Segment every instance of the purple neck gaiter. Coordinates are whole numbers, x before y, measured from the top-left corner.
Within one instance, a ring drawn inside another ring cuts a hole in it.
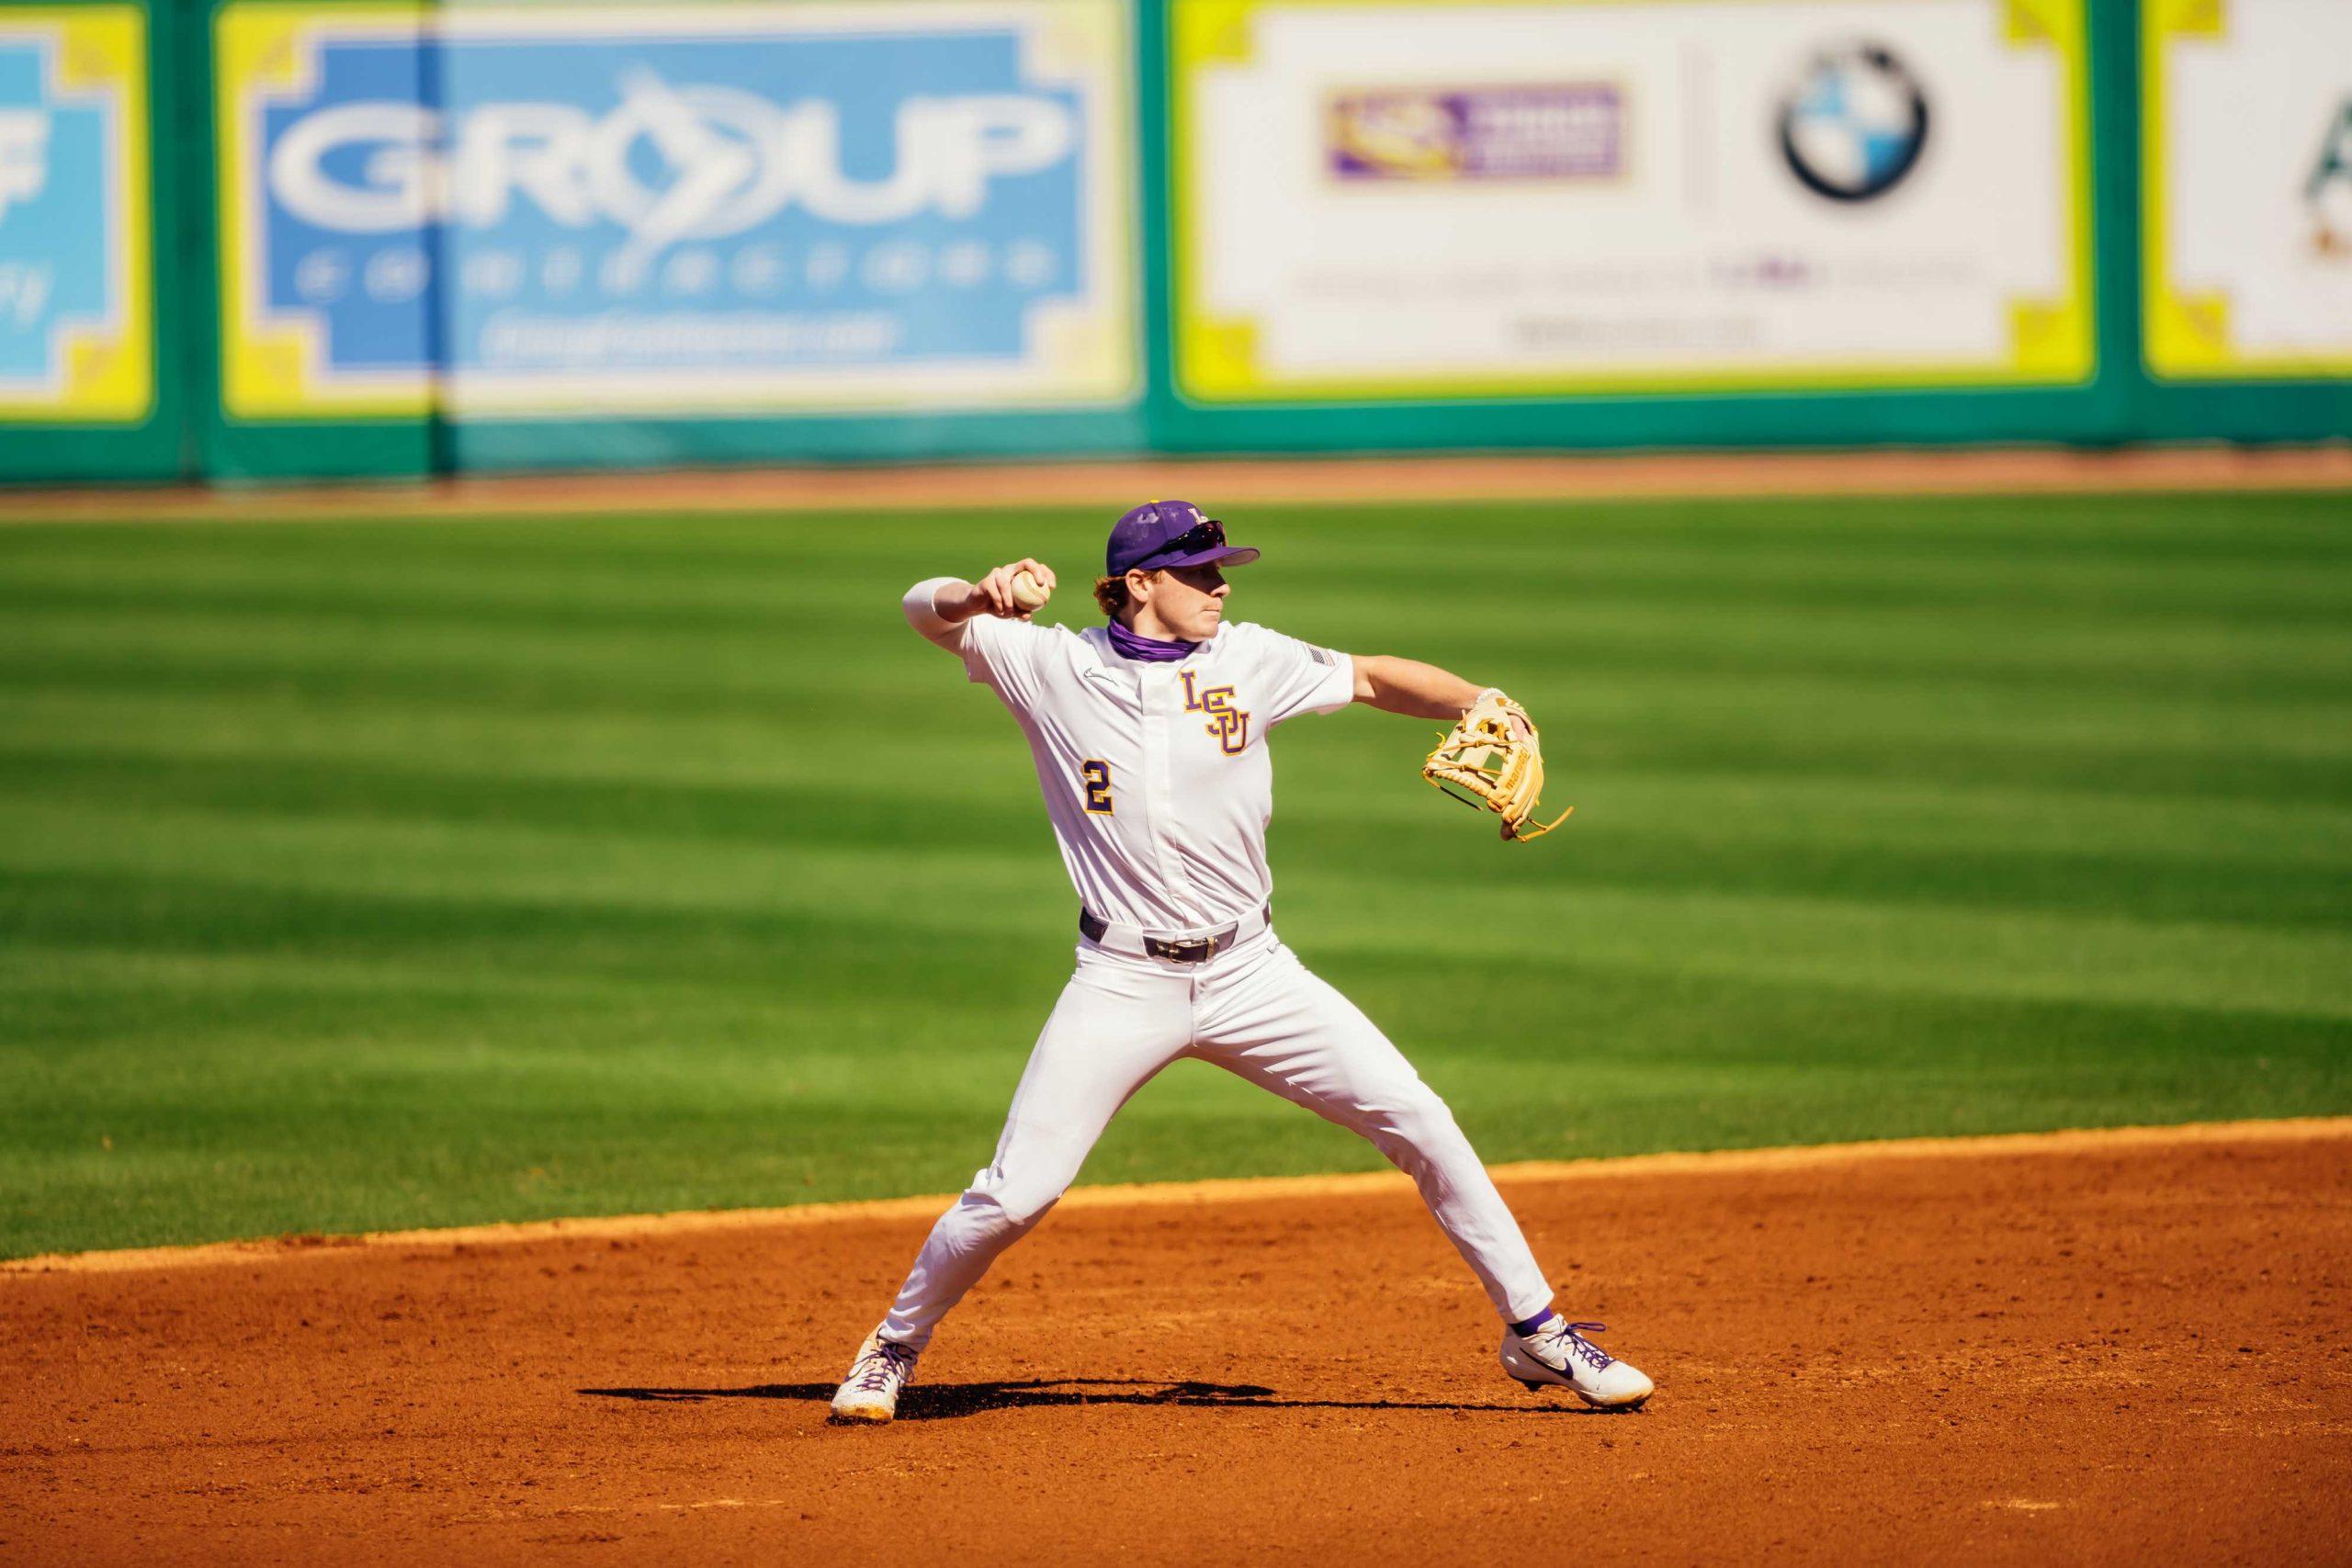
[[[1114,622],[1107,626],[1111,643],[1116,651],[1128,659],[1158,662],[1181,660],[1191,656],[1199,645],[1193,642],[1159,640],[1139,635]]]

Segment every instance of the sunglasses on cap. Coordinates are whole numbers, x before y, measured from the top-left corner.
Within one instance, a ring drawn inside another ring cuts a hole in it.
[[[1222,522],[1212,519],[1206,520],[1168,541],[1146,558],[1146,565],[1152,559],[1190,555],[1207,549],[1223,547],[1227,540]]]

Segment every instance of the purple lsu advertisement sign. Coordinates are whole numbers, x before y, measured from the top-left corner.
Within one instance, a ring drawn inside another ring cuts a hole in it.
[[[1625,152],[1624,89],[1611,81],[1452,88],[1386,87],[1340,92],[1328,100],[1327,172],[1341,181],[1414,180],[1608,180],[1623,173]]]

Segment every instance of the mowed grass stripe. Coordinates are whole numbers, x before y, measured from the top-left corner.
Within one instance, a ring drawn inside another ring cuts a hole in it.
[[[1037,855],[975,857],[971,841],[1047,848],[1035,812],[991,796],[967,803],[943,790],[940,817],[911,823],[901,803],[888,798],[842,799],[839,785],[815,782],[725,793],[447,779],[401,792],[397,776],[277,775],[242,792],[240,770],[215,763],[95,769],[45,761],[0,763],[0,806],[29,830],[53,822],[59,839],[101,825],[103,844],[21,851],[18,870],[219,873],[270,886],[340,887],[355,874],[428,875],[468,893],[574,897],[660,874],[659,897],[671,903],[750,884],[753,898],[835,907],[861,894],[897,901],[917,895],[921,885],[871,874],[862,852],[831,875],[814,874],[820,852],[778,845],[780,819],[822,818],[832,829],[831,849],[855,844],[922,857],[927,874],[971,863],[989,887],[1012,878],[1059,910],[1068,898],[1059,880],[1035,872]],[[1631,812],[1611,817],[1608,831],[1578,830],[1575,862],[1497,871],[1498,886],[1531,886],[1548,898],[1634,888],[2080,914],[2095,918],[2341,930],[2352,925],[2352,881],[2342,848],[2299,856],[2290,839],[2272,850],[2193,852],[2163,836],[2133,843],[2046,843],[2035,853],[2005,840],[1997,820],[1924,843],[1824,820],[1749,826]],[[1312,818],[1283,829],[1283,856],[1310,867],[1347,863],[1367,826],[1379,825],[1397,864],[1442,870],[1460,856],[1459,836],[1432,830],[1425,795],[1339,819]],[[17,782],[27,767],[40,774],[38,789]]]
[[[616,843],[593,857],[562,837],[514,835],[500,877],[472,874],[493,837],[438,829],[384,835],[359,848],[337,850],[335,824],[237,844],[238,864],[212,853],[164,862],[162,848],[135,840],[73,873],[24,857],[11,877],[9,920],[22,940],[59,945],[135,935],[165,951],[211,944],[301,948],[338,956],[455,950],[475,960],[495,952],[533,966],[579,965],[598,974],[729,976],[763,982],[842,946],[937,945],[967,929],[975,900],[991,908],[989,948],[1002,964],[1025,948],[1068,953],[1068,895],[1018,859],[970,853],[925,855],[921,870],[873,875],[865,852],[807,849],[790,862],[676,845]],[[1674,974],[1809,977],[1844,985],[1971,995],[2081,996],[2342,1017],[2352,1012],[2351,945],[2341,922],[2265,926],[2216,919],[2154,921],[2099,910],[2051,911],[1918,897],[1905,906],[1870,897],[1749,894],[1724,886],[1555,886],[1499,877],[1477,895],[1478,919],[1433,923],[1419,882],[1430,867],[1399,854],[1395,876],[1304,870],[1284,886],[1284,927],[1302,952],[1364,951],[1452,961],[1487,953],[1534,967],[1581,957]],[[892,951],[884,970],[896,974],[910,960]]]
[[[0,736],[33,736],[56,749],[117,748],[129,756],[251,760],[261,772],[276,760],[399,768],[453,760],[493,774],[752,784],[845,773],[838,749],[797,743],[813,731],[808,723],[779,715],[733,724],[674,711],[510,708],[486,712],[377,701],[358,705],[288,697],[0,693]],[[2204,800],[2229,810],[2301,808],[2352,800],[2345,763],[2331,756],[2253,754],[2186,724],[2170,745],[2142,745],[2136,737],[2030,747],[1995,726],[1991,740],[1907,734],[1890,741],[1835,713],[1796,726],[1729,711],[1679,724],[1584,674],[1555,706],[1585,712],[1553,716],[1561,734],[1559,768],[1575,800],[1589,800],[1589,783],[1608,773],[1679,778],[1739,794],[1758,787],[1893,790],[1924,795],[1980,790],[2132,801]],[[1276,739],[1288,815],[1360,799],[1421,800],[1413,773],[1395,774],[1394,752],[1434,738],[1435,726],[1397,728],[1379,715],[1351,713],[1287,728]],[[929,771],[948,790],[968,777],[980,791],[1003,793],[1005,766],[1026,781],[1026,750],[1010,723],[988,723],[989,699],[959,689],[919,739]],[[911,695],[896,723],[916,731],[927,704]],[[2306,730],[2274,741],[2332,748],[2329,733]],[[822,725],[840,719],[843,705],[816,704]],[[1005,794],[1029,808],[1034,797]]]
[[[512,822],[628,837],[708,839],[775,845],[779,814],[838,807],[854,814],[862,803],[882,813],[887,834],[922,841],[970,841],[970,824],[945,813],[909,818],[890,800],[841,803],[838,759],[821,754],[773,759],[757,776],[702,767],[616,776],[540,769],[519,758],[483,767],[471,758],[289,756],[253,748],[198,755],[129,738],[110,745],[0,748],[0,797],[138,812],[174,807],[256,816],[358,816],[401,821]],[[1574,762],[1561,769],[1564,794],[1585,805],[1584,853],[1604,852],[1619,835],[1661,834],[1729,848],[1736,844],[1996,851],[2007,855],[2130,853],[2161,865],[2211,861],[2250,867],[2352,866],[2352,805],[2233,802],[2230,840],[2220,849],[2194,841],[2217,808],[2211,798],[2010,788],[1976,782],[1933,786],[1894,781],[1630,772]],[[989,744],[940,750],[943,775],[925,786],[937,798],[1034,821],[1038,814],[977,771],[1001,750]],[[1427,796],[1416,782],[1408,788],[1358,788],[1340,832],[1363,820],[1426,835],[1449,850],[1459,848],[1451,824],[1432,824]],[[1585,832],[1597,814],[1607,816],[1608,834]],[[1311,816],[1284,827],[1306,830],[1328,819]]]
[[[944,1190],[969,1176],[1069,958],[1070,906],[1019,739],[992,700],[903,629],[895,599],[913,578],[1035,552],[1062,566],[1072,624],[1102,520],[1066,511],[943,520],[928,514],[0,531],[0,1251]],[[1284,730],[1274,849],[1286,936],[1396,1032],[1493,1158],[2346,1110],[2352,1089],[2352,543],[2344,496],[1268,510],[1233,524],[1270,554],[1239,580],[1236,613],[1341,646],[1430,657],[1521,692],[1547,722],[1572,828],[1532,851],[1509,850],[1411,776],[1428,727],[1358,712]],[[1102,1180],[1367,1168],[1370,1151],[1278,1102],[1189,1068],[1139,1096],[1088,1170]]]
[[[2018,694],[2041,697],[2054,721],[2078,722],[2085,710],[2115,705],[2145,718],[2209,704],[2253,728],[2270,713],[2344,721],[2352,712],[2327,671],[2352,659],[2352,631],[2241,628],[2225,623],[2165,624],[2067,637],[2052,634],[2043,619],[1921,630],[1893,617],[1815,616],[1813,639],[1800,653],[1772,644],[1771,617],[1749,608],[1713,618],[1703,634],[1656,615],[1636,629],[1593,617],[1572,633],[1549,633],[1535,620],[1517,628],[1490,627],[1473,656],[1509,665],[1572,659],[1588,675],[1605,675],[1645,706],[1681,696],[1692,705],[1736,692],[1750,712],[1847,701],[1905,704],[1927,685],[1945,703],[1999,705],[2006,717]],[[413,626],[389,639],[382,627],[317,615],[287,626],[260,626],[233,613],[18,612],[12,615],[17,658],[0,651],[0,672],[17,694],[165,691],[309,697],[313,700],[436,698],[454,706],[504,707],[561,700],[621,709],[684,704],[703,711],[806,711],[811,694],[789,672],[787,652],[873,630],[869,613],[829,634],[813,627],[658,637],[605,628],[514,630],[475,622],[424,638]],[[894,684],[884,671],[842,671],[840,697],[877,697]],[[1360,626],[1329,640],[1370,652],[1398,632]],[[676,661],[688,649],[711,665],[698,682]]]

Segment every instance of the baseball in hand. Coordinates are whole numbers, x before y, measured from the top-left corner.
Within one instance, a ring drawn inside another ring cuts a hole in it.
[[[1044,586],[1031,570],[1023,569],[1012,576],[1010,586],[1012,601],[1022,613],[1033,612],[1046,604],[1050,596],[1050,590]]]

